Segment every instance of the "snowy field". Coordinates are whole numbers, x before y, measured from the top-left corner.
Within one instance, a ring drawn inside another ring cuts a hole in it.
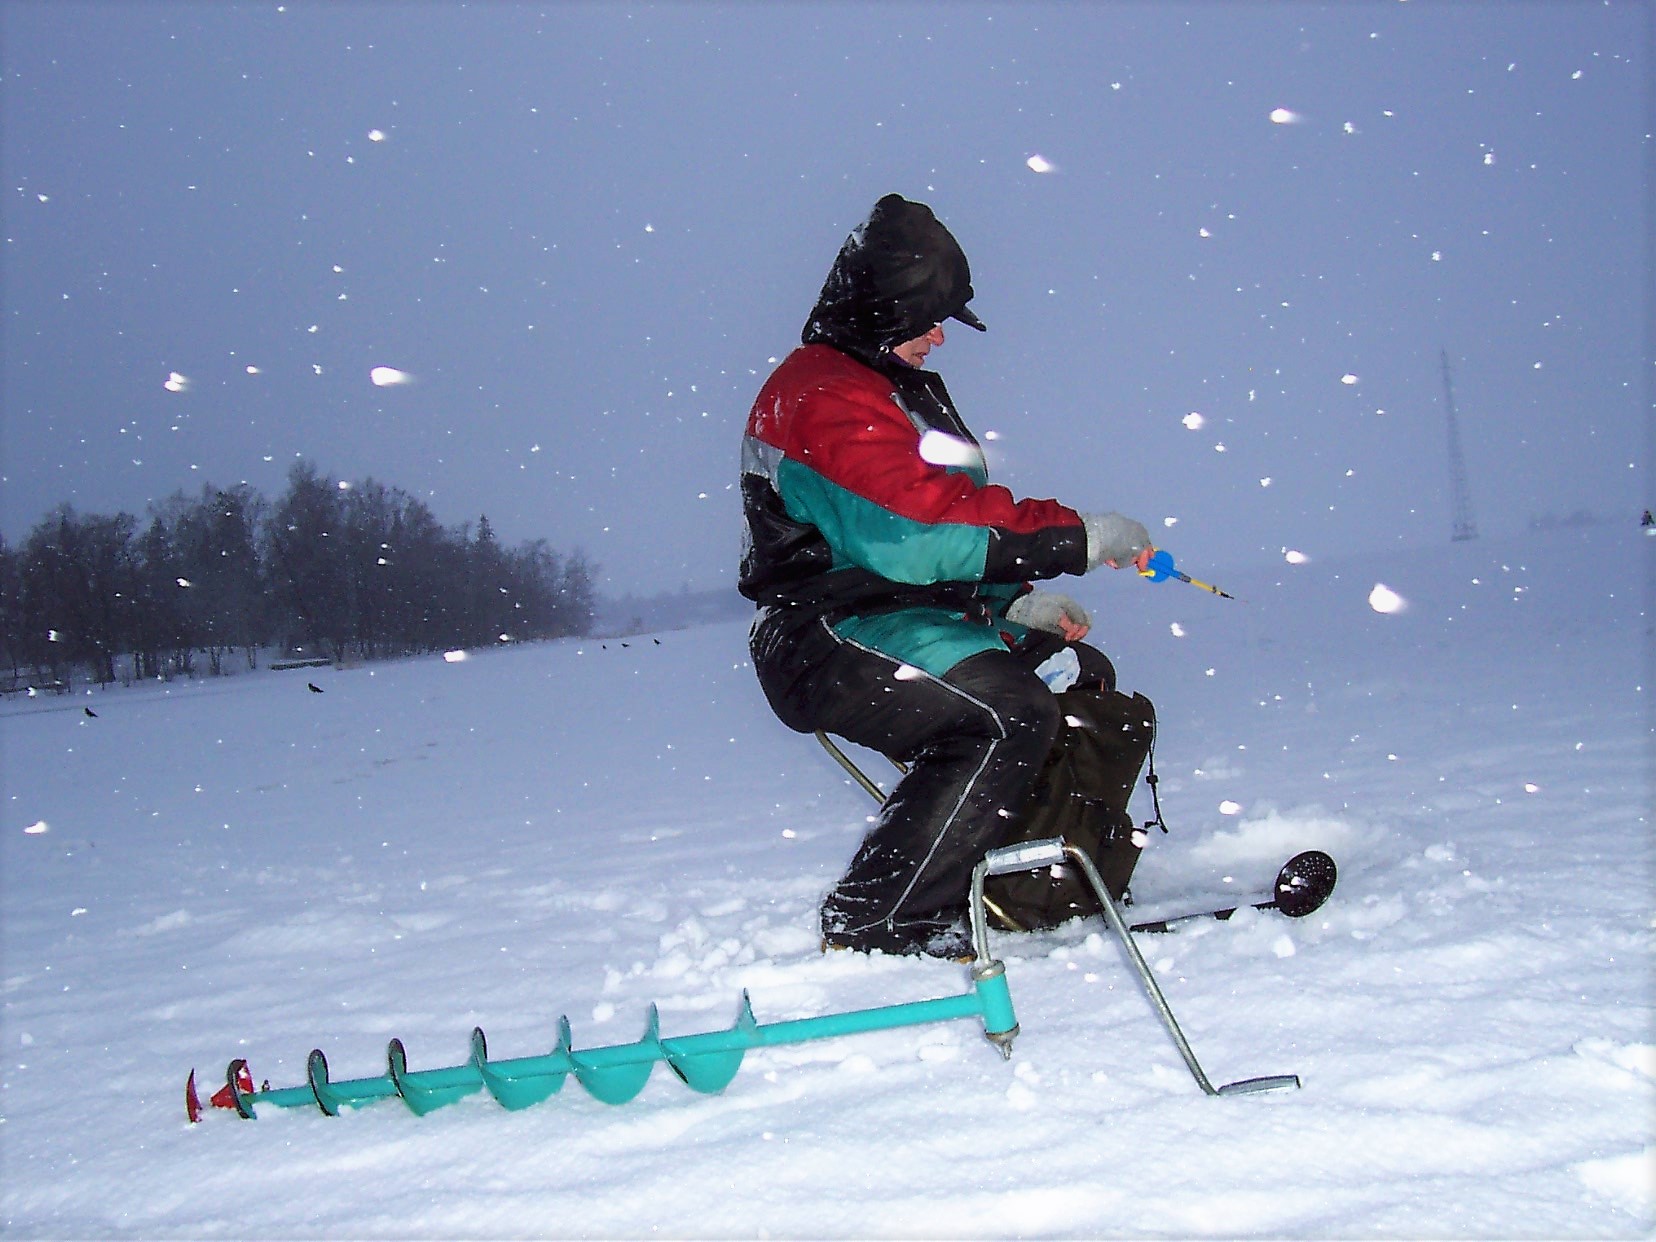
[[[814,907],[853,850],[872,804],[813,743],[773,722],[751,678],[741,623],[338,670],[293,671],[9,703],[0,724],[5,769],[0,1233],[19,1238],[927,1237],[1637,1237],[1656,1229],[1656,1034],[1652,1021],[1650,590],[1656,538],[1603,527],[1233,575],[1176,546],[1181,566],[1246,601],[1106,574],[1074,583],[1129,687],[1159,704],[1162,802],[1172,834],[1153,840],[1134,881],[1140,916],[1255,891],[1298,849],[1326,848],[1342,866],[1338,891],[1305,921],[1257,911],[1139,940],[1203,1066],[1215,1080],[1297,1072],[1302,1091],[1217,1099],[1201,1095],[1101,922],[998,940],[1023,1032],[1004,1062],[970,1019],[753,1051],[722,1095],[697,1095],[659,1066],[637,1100],[607,1106],[577,1086],[519,1113],[477,1095],[420,1119],[392,1100],[329,1119],[312,1108],[185,1123],[182,1084],[193,1066],[211,1092],[234,1056],[276,1088],[303,1083],[308,1050],[324,1049],[336,1080],[381,1073],[388,1038],[401,1037],[414,1069],[463,1063],[474,1024],[498,1059],[550,1052],[565,1013],[578,1049],[637,1040],[654,1001],[666,1036],[730,1027],[744,988],[761,1023],[962,992],[968,975],[955,964],[818,953]],[[1369,600],[1382,582],[1405,606],[1382,613]]]

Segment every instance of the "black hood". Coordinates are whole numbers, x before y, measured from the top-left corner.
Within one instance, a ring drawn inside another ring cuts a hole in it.
[[[847,239],[836,258],[802,334],[804,344],[827,343],[867,362],[882,363],[892,347],[922,335],[947,318],[955,318],[981,331],[985,327],[966,306],[973,296],[968,262],[959,244],[927,206],[890,193],[877,202],[868,218]]]

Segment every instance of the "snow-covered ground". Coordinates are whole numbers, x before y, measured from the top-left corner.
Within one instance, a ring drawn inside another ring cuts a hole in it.
[[[338,1080],[381,1073],[387,1039],[401,1037],[414,1069],[464,1062],[474,1024],[503,1060],[551,1051],[564,1013],[579,1049],[637,1040],[654,1001],[666,1036],[728,1028],[745,988],[762,1023],[964,991],[966,970],[948,963],[818,954],[814,906],[852,851],[872,805],[811,741],[775,724],[752,681],[741,623],[347,669],[285,672],[7,704],[0,725],[4,766],[2,1231],[13,1237],[1629,1237],[1656,1228],[1656,1033],[1652,1024],[1650,601],[1655,539],[1605,527],[1230,576],[1180,548],[1180,564],[1246,601],[1110,574],[1075,582],[1128,686],[1158,702],[1162,802],[1172,833],[1153,842],[1135,878],[1140,914],[1255,889],[1295,850],[1320,846],[1340,860],[1341,884],[1323,911],[1301,922],[1252,911],[1140,941],[1204,1067],[1215,1080],[1297,1072],[1302,1091],[1216,1099],[1201,1095],[1101,923],[998,941],[1023,1030],[1004,1062],[971,1019],[756,1050],[722,1095],[696,1095],[661,1067],[632,1103],[603,1105],[573,1082],[550,1101],[514,1114],[478,1095],[419,1119],[393,1100],[330,1119],[311,1109],[184,1120],[183,1079],[194,1066],[210,1092],[235,1056],[276,1087],[302,1084],[307,1051],[322,1047]],[[1369,601],[1380,582],[1407,605],[1381,613]]]

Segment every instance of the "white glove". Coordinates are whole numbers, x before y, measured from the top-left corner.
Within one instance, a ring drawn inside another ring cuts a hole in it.
[[[1071,629],[1077,627],[1090,628],[1090,616],[1082,606],[1068,596],[1055,592],[1033,591],[1015,599],[1008,608],[1005,615],[1010,620],[1026,627],[1058,635],[1066,638],[1070,637],[1061,624],[1061,619],[1068,619]]]
[[[1147,549],[1153,546],[1148,530],[1139,522],[1116,512],[1101,514],[1081,514],[1087,538],[1087,570],[1091,571],[1108,562],[1118,567],[1131,563]]]

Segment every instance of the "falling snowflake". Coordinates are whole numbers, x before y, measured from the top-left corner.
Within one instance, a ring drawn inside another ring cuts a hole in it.
[[[1392,614],[1401,612],[1407,607],[1406,600],[1383,583],[1377,583],[1368,595],[1368,603],[1373,610],[1382,614]]]

